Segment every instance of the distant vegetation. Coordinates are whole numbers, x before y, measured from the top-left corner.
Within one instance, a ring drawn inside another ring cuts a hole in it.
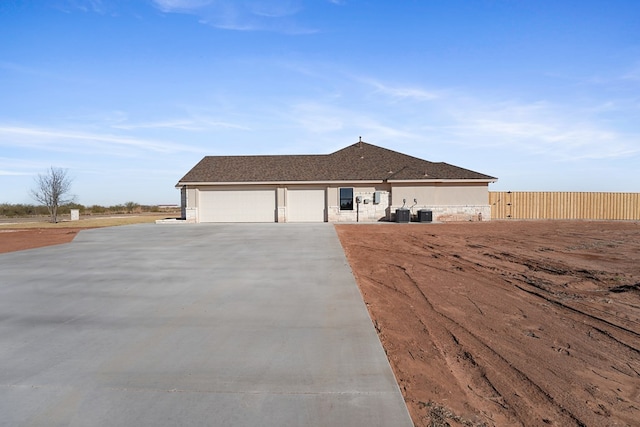
[[[60,206],[58,210],[58,215],[70,215],[70,209],[78,209],[81,215],[100,215],[133,214],[150,213],[173,212],[179,210],[179,207],[170,207],[154,205],[143,205],[133,202],[125,202],[127,203],[111,206],[103,206],[99,205],[85,206],[81,204],[73,203],[68,203]],[[0,206],[0,217],[8,217],[12,218],[19,217],[24,217],[47,216],[50,214],[46,206],[42,206],[26,204],[14,204],[2,203]]]

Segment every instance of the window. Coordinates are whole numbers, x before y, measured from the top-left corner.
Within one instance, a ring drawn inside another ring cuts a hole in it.
[[[340,210],[353,210],[353,188],[341,188],[339,189],[340,193]]]

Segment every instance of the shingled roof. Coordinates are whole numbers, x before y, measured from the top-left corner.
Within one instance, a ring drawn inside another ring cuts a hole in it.
[[[343,149],[327,155],[278,155],[236,156],[206,156],[179,181],[177,186],[193,183],[310,182],[346,181],[391,181],[470,180],[495,181],[497,178],[441,162],[434,163],[363,142],[358,142]]]

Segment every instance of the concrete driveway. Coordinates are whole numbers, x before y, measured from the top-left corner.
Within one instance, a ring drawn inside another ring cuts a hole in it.
[[[70,244],[0,255],[0,425],[85,426],[412,426],[411,420],[356,285],[334,229],[330,224],[143,225],[85,230]]]

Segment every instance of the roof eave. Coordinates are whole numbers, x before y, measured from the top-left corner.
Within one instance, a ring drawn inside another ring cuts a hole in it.
[[[359,183],[366,184],[377,184],[384,183],[384,180],[361,180],[354,179],[350,180],[329,180],[307,181],[248,181],[240,182],[242,181],[220,182],[207,181],[189,182],[181,181],[176,184],[175,188],[179,189],[185,186],[219,186],[246,185],[308,185],[331,184]]]
[[[493,178],[489,179],[396,179],[398,180],[390,179],[385,182],[392,183],[445,183],[443,182],[450,183],[493,183],[497,181],[497,178]]]

